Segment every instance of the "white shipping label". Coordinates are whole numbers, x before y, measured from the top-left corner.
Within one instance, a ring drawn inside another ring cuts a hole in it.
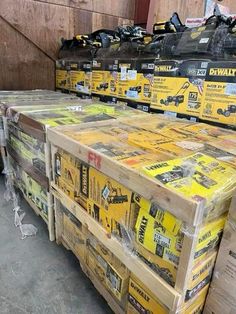
[[[127,80],[127,68],[125,67],[121,67],[121,72],[120,77],[121,81],[123,81]]]
[[[136,80],[137,78],[137,71],[135,70],[128,70],[128,72],[127,79],[130,80]]]
[[[236,83],[228,83],[226,86],[225,90],[225,94],[228,95],[236,95]]]
[[[202,39],[198,42],[201,44],[206,43],[208,43],[209,39],[210,38],[201,38]]]

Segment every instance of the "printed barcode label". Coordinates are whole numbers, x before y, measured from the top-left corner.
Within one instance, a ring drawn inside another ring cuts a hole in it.
[[[228,95],[236,95],[236,83],[228,83],[227,85],[226,83],[225,94]]]

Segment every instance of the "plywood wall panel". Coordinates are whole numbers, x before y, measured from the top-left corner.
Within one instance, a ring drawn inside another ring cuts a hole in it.
[[[117,16],[122,17],[129,19],[134,19],[135,9],[135,0],[102,0],[104,1],[98,0],[93,0],[93,11],[105,14]]]
[[[183,23],[184,23],[187,17],[202,17],[204,14],[205,5],[205,1],[201,0],[151,0],[150,5],[148,19],[148,30],[150,31],[152,30],[152,26],[155,22],[164,20],[168,20],[174,12],[178,12],[179,15]]]
[[[54,89],[55,83],[53,74],[54,72],[54,62],[47,57],[26,39],[18,33],[8,24],[0,18],[0,43],[1,41],[0,50],[0,90],[7,89],[32,89],[36,88]]]
[[[103,14],[97,13],[93,13],[92,20],[92,30],[95,31],[99,29],[105,28],[112,29],[116,28],[118,25],[119,18],[114,16],[110,16]]]
[[[73,25],[71,22],[71,9],[65,7],[50,5],[50,4],[24,0],[0,0],[0,11],[2,16],[17,29],[29,38],[43,50],[52,56],[55,56],[58,50],[59,41],[61,37],[68,38],[73,37],[74,29]]]

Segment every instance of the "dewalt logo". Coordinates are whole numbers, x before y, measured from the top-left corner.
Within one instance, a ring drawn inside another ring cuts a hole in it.
[[[172,66],[168,65],[170,66],[161,65],[157,65],[159,66],[155,66],[155,71],[164,72],[169,72],[173,70]]]
[[[150,301],[150,297],[140,288],[132,281],[131,280],[130,284],[133,289],[145,300],[148,302]]]
[[[216,76],[236,76],[236,68],[211,68],[209,72],[209,75]]]

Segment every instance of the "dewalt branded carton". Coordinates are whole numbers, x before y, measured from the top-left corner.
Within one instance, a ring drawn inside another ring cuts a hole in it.
[[[177,79],[179,75],[180,62],[176,61],[172,61],[156,61],[154,71],[154,77],[152,89],[151,108],[156,109],[166,110],[170,110],[170,105],[174,104],[174,109],[181,104],[182,104],[184,99],[183,92],[185,92],[183,85],[183,89],[177,88]]]
[[[151,292],[148,288],[144,286],[140,279],[131,274],[129,285],[128,297],[127,310],[127,314],[141,314],[145,313],[156,314],[166,314],[170,313],[170,310],[160,303],[160,302]],[[180,307],[175,313],[178,314],[201,314],[204,304],[208,288],[207,286],[201,290],[199,294],[190,301],[183,303]]]
[[[92,86],[91,90],[93,94],[98,95],[104,95],[109,87],[109,73],[105,71],[105,60],[101,58],[97,59],[94,59],[92,63]]]
[[[62,235],[61,235],[63,239],[73,252],[79,259],[81,261],[85,261],[86,257],[86,250],[87,232],[85,228],[78,219],[71,214],[65,207],[60,204],[60,209],[62,217],[62,223],[61,221],[62,229]]]
[[[133,227],[136,216],[136,212],[135,207],[132,201],[132,192],[116,181],[103,174],[91,166],[87,172],[83,171],[83,175],[89,174],[89,177],[85,180],[81,180],[84,182],[88,182],[88,202],[87,209],[89,214],[94,218],[109,232],[114,233],[122,237],[122,226],[129,228]],[[85,190],[84,186],[82,190]]]
[[[64,90],[69,91],[70,89],[70,64],[69,60],[65,59],[60,59],[56,61],[56,89]]]
[[[204,84],[203,103],[201,114],[201,118],[205,120],[213,121],[225,124],[236,126],[236,62],[228,62],[211,62],[208,66],[206,80]]]
[[[186,197],[198,202],[204,199],[206,202],[205,209],[206,207],[206,216],[211,217],[211,216],[216,217],[228,210],[229,202],[236,183],[236,172],[234,168],[223,162],[207,155],[203,153],[195,153],[195,154],[182,158],[170,160],[162,163],[159,163],[144,167],[144,172],[148,175],[154,178],[178,193],[180,193]]]
[[[167,211],[164,210],[135,194],[134,199],[139,205],[140,208],[135,227],[135,247],[139,257],[173,287],[175,284],[179,261],[183,243],[184,232],[184,228],[181,222]],[[216,248],[219,243],[224,225],[225,220],[225,216],[223,216],[203,226],[200,230],[197,243],[195,248],[194,265],[192,272],[193,276],[189,283],[188,290],[186,296],[187,300],[192,297],[205,285],[209,282],[212,269],[214,264],[215,254],[211,253]]]
[[[119,59],[118,64],[118,84],[117,97],[120,99],[126,100],[129,98],[133,98],[130,96],[134,95],[138,95],[139,94],[141,90],[141,86],[138,85],[138,79],[136,67],[136,62],[135,58],[132,58],[128,59]]]
[[[137,70],[131,70],[132,72],[133,78],[132,87],[131,84],[130,84],[126,92],[126,95],[127,99],[133,100],[133,101],[146,104],[149,104],[151,100],[151,91],[153,82],[154,74],[154,63],[155,59],[153,58],[148,59],[142,58],[137,58],[135,61],[135,69]],[[130,76],[131,80],[132,76]],[[128,72],[129,74],[129,69]]]
[[[135,222],[137,209],[132,199],[132,192],[114,180],[110,178],[94,168],[63,151],[59,150],[55,157],[56,176],[55,179],[56,184],[71,198],[77,202],[96,220],[109,232],[122,237],[122,228],[132,228]]]
[[[70,64],[70,91],[75,92],[82,95],[90,95],[91,93],[91,86],[92,72],[91,68],[92,66],[92,62],[88,60],[80,60],[76,61],[71,61]]]
[[[200,110],[202,102],[203,90],[203,84],[206,76],[208,61],[193,60],[181,61],[183,62],[171,61],[157,61],[155,67],[155,74],[153,90],[153,96],[152,107],[158,109],[189,115],[197,117],[200,115]]]
[[[87,243],[87,264],[89,268],[106,288],[116,299],[122,307],[125,307],[126,301],[126,297],[128,290],[128,286],[130,273],[128,269],[108,250],[100,243],[98,239],[90,235]]]
[[[115,101],[117,96],[118,90],[118,60],[116,59],[106,58],[104,61],[105,73],[106,81],[108,84],[108,88],[106,89],[98,91],[98,95],[101,91],[102,96],[103,94],[107,100],[110,101],[112,100]]]

